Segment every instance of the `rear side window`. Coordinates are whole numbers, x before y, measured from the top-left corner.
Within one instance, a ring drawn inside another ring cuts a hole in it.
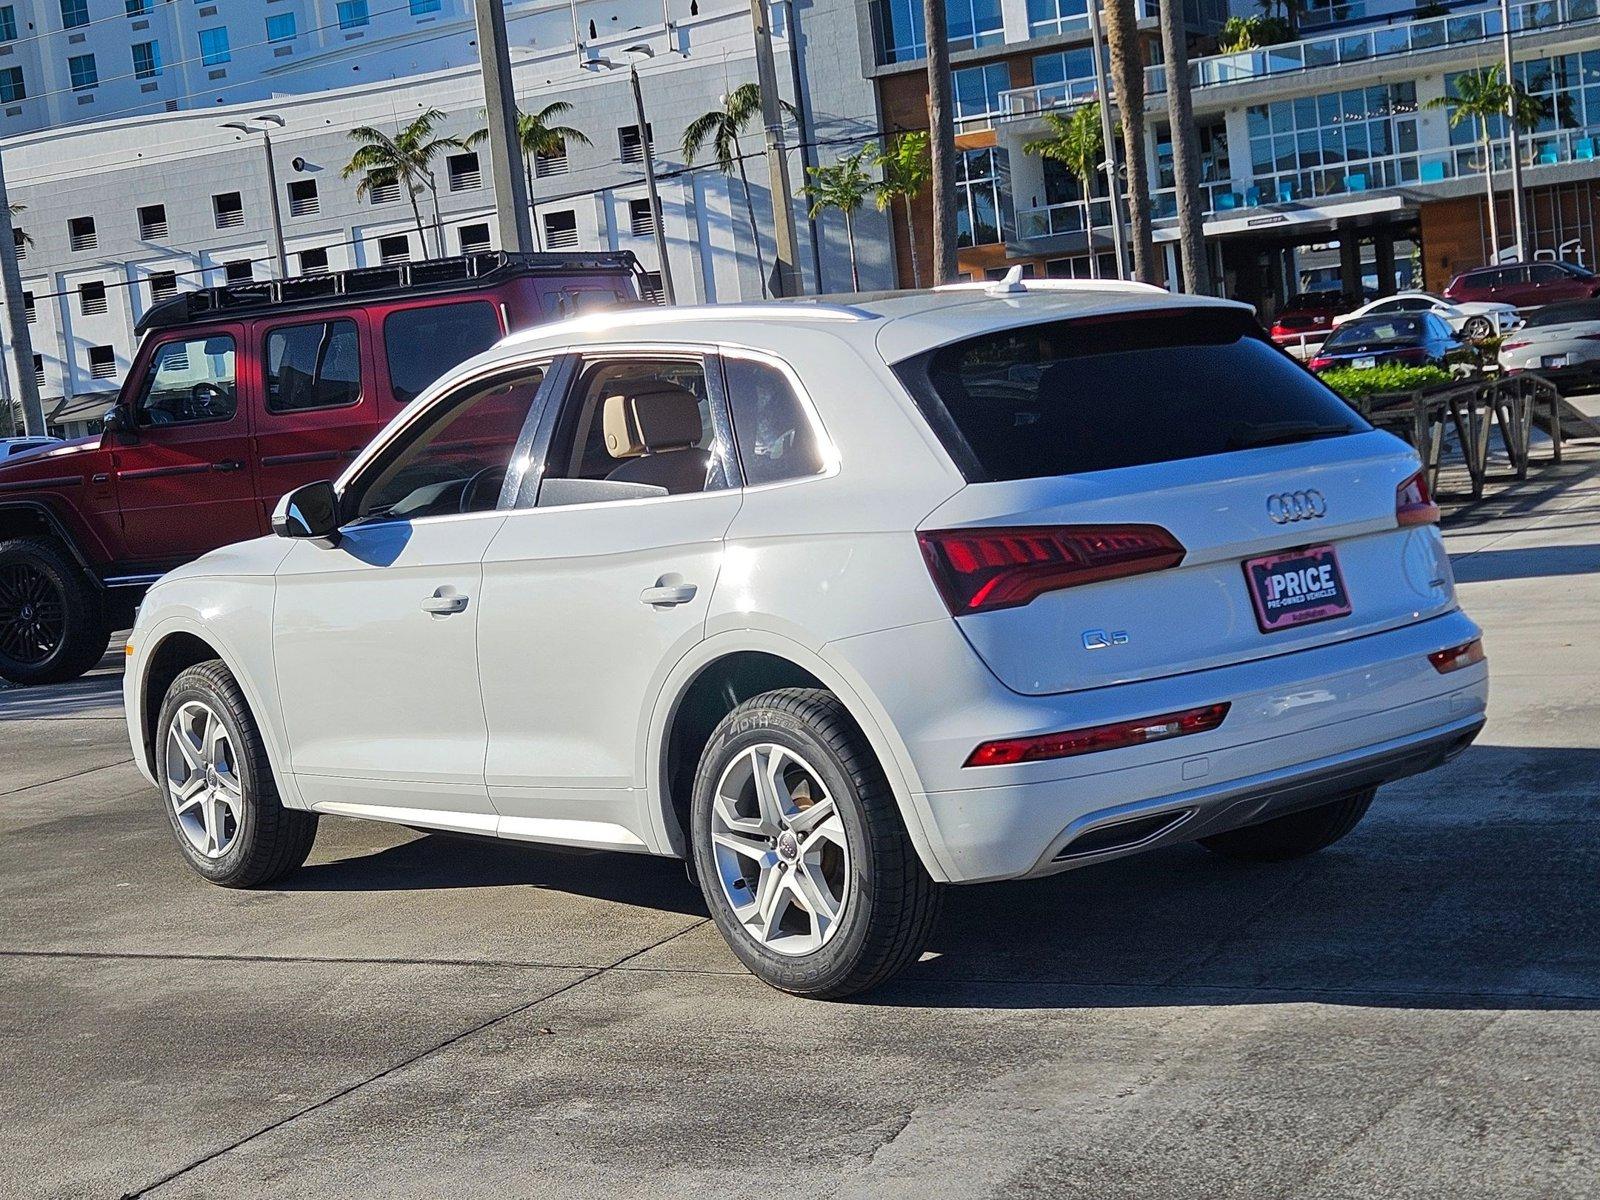
[[[398,402],[408,403],[448,370],[499,342],[502,333],[494,305],[484,300],[400,310],[389,315],[384,322],[384,343],[392,390]]]
[[[1589,321],[1600,322],[1600,301],[1591,300],[1546,306],[1529,315],[1525,322],[1524,328],[1535,328],[1543,326],[1564,324],[1577,321]]]
[[[747,485],[756,486],[815,475],[824,469],[824,456],[818,432],[785,373],[768,364],[730,356],[725,360],[725,373],[737,444]]]
[[[1200,310],[1040,324],[988,334],[939,348],[894,368],[957,463],[972,481],[1048,477],[1188,459],[1253,447],[1361,432],[1371,427],[1334,393],[1264,339],[1246,314]]]
[[[276,328],[268,333],[265,342],[266,407],[270,413],[287,413],[348,406],[360,400],[361,385],[357,326],[352,320],[342,319]]]

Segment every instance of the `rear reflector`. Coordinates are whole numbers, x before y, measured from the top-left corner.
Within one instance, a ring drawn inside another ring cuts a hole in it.
[[[1440,508],[1432,501],[1424,471],[1419,471],[1400,484],[1396,491],[1396,515],[1398,525],[1402,527],[1437,523],[1440,518]]]
[[[1046,592],[1099,581],[1162,570],[1181,563],[1186,549],[1164,529],[1151,525],[1073,526],[987,527],[923,532],[917,534],[931,574],[952,614],[959,615],[1023,606]]]
[[[1429,660],[1437,671],[1442,674],[1452,672],[1485,661],[1486,656],[1480,639],[1474,639],[1468,643],[1429,654]]]
[[[1226,702],[1175,713],[1075,730],[983,743],[974,750],[963,765],[967,767],[1012,764],[1062,758],[1126,747],[1214,730],[1221,725],[1231,706]]]

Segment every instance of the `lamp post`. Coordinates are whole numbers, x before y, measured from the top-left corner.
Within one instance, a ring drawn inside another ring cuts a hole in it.
[[[664,214],[660,202],[653,160],[653,146],[637,70],[637,57],[652,58],[655,52],[647,45],[637,44],[627,47],[623,52],[631,56],[627,64],[636,112],[636,117],[646,178],[647,193],[653,217],[654,240],[657,248],[664,297],[668,306],[676,303],[675,292],[664,227]],[[606,57],[599,57],[589,60],[592,65],[605,69],[613,69],[622,65]]]
[[[1507,114],[1515,249],[1519,260],[1528,261],[1530,257],[1524,242],[1525,232],[1524,201],[1517,116],[1518,93],[1515,84],[1509,0],[1500,0],[1500,11],[1502,23],[1502,47],[1507,95]],[[1499,252],[1497,246],[1495,257],[1497,261]]]
[[[6,189],[3,169],[0,169],[0,283],[5,307],[17,386],[16,398],[20,403],[24,432],[32,437],[47,433],[34,366],[31,336],[28,327],[8,195]],[[0,426],[0,436],[10,436],[11,416],[8,403],[5,423]]]
[[[529,199],[530,190],[517,166],[521,155],[517,133],[517,109],[513,87],[503,0],[473,0],[485,100],[491,170],[502,249],[521,253],[535,249]]]
[[[288,278],[288,269],[271,136],[272,128],[285,128],[285,120],[276,114],[267,113],[258,115],[245,121],[223,123],[222,128],[235,130],[248,134],[259,133],[262,137],[265,156],[271,216],[274,236],[277,278],[281,280]]]
[[[1091,32],[1095,84],[1099,107],[1106,158],[1104,166],[1107,179],[1110,215],[1117,279],[1127,279],[1126,254],[1126,241],[1123,228],[1120,200],[1121,190],[1116,158],[1115,128],[1111,113],[1109,88],[1105,72],[1103,36],[1100,17],[1099,0],[1088,0],[1087,8]],[[1093,243],[1092,194],[1086,197],[1086,241],[1092,262],[1099,257]]]

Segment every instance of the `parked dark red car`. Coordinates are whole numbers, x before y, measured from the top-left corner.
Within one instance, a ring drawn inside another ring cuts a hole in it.
[[[1286,349],[1313,348],[1331,333],[1334,317],[1347,312],[1363,303],[1365,299],[1334,291],[1318,291],[1291,295],[1276,317],[1270,331],[1273,341]]]
[[[1563,262],[1533,262],[1504,264],[1467,271],[1453,278],[1442,294],[1450,301],[1509,303],[1520,308],[1533,308],[1552,303],[1600,296],[1600,277],[1582,267]]]
[[[62,444],[0,465],[0,676],[18,683],[48,682],[76,677],[100,661],[112,630],[127,624],[145,587],[167,570],[222,545],[266,534],[277,498],[303,484],[332,476],[420,391],[456,364],[492,346],[511,330],[596,308],[641,302],[640,271],[632,253],[515,255],[494,253],[189,292],[150,308],[136,329],[144,337],[100,436]]]

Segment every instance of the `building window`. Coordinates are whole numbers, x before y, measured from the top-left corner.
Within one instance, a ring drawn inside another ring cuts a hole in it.
[[[492,248],[489,226],[484,222],[460,227],[458,234],[461,253],[466,254],[487,251]]]
[[[345,30],[354,29],[366,26],[370,23],[370,18],[368,0],[342,0],[337,5],[337,16],[340,29]]]
[[[94,89],[98,84],[98,76],[94,54],[69,57],[68,64],[72,90],[79,91]]]
[[[1414,182],[1418,179],[1416,86],[1413,81],[1306,97],[1247,108],[1252,170],[1265,202],[1272,203]]]
[[[296,37],[296,18],[294,12],[286,12],[267,16],[265,23],[267,38],[268,42],[276,42],[290,40]]]
[[[63,28],[68,29],[79,27],[88,24],[89,19],[87,4],[87,0],[60,0],[60,6]]]
[[[409,8],[412,16],[422,16],[440,12],[442,8],[442,0],[410,0]]]
[[[385,265],[410,261],[410,246],[408,237],[404,235],[394,235],[380,238],[378,244],[380,262]]]
[[[299,253],[300,274],[305,275],[315,275],[326,274],[330,271],[328,250],[321,248],[312,248]]]
[[[17,39],[17,29],[14,6],[10,5],[0,6],[0,42],[8,42]]]
[[[1056,35],[1087,28],[1087,8],[1085,0],[1028,0],[1029,33],[1031,37]]]
[[[13,226],[14,249],[16,258],[21,261],[26,259],[29,242],[28,236],[21,227]],[[92,235],[92,221],[91,223],[91,237]]]
[[[152,205],[138,208],[137,214],[141,237],[147,239],[164,238],[168,236],[169,229],[164,205]]]
[[[212,195],[215,225],[219,229],[241,227],[244,222],[244,216],[241,193],[236,192]]]
[[[373,205],[383,205],[397,202],[400,197],[400,185],[398,179],[384,181],[370,184],[369,193],[370,200]]]
[[[1004,232],[1011,222],[1005,219],[1010,206],[1009,177],[1005,152],[997,149],[986,149],[957,154],[957,245],[964,246],[995,244],[1004,240]]]
[[[567,174],[569,169],[566,148],[564,143],[559,151],[549,154],[536,154],[534,159],[535,175],[540,178]]]
[[[873,0],[871,11],[878,61],[883,64],[909,61],[925,57],[926,51],[922,0]],[[947,8],[947,26],[951,51],[963,51],[1001,43],[1004,39],[1004,25],[1001,10],[1001,0],[949,0]]]
[[[152,0],[125,0],[125,12],[128,17],[133,18],[148,15],[152,9]]]
[[[34,324],[37,320],[37,314],[34,295],[31,291],[24,291],[24,299],[25,319],[27,324]]]
[[[21,101],[26,98],[25,84],[22,69],[18,67],[7,67],[0,71],[0,101],[8,104]]]
[[[307,216],[317,214],[320,210],[317,183],[313,180],[295,180],[288,184],[289,211],[291,216]]]
[[[643,146],[640,139],[639,129],[637,124],[619,127],[618,132],[619,153],[622,163],[643,163]],[[646,125],[646,132],[653,154],[653,126]]]
[[[110,379],[115,377],[116,371],[115,351],[112,346],[90,346],[88,354],[90,377],[97,379]]]
[[[474,151],[451,155],[447,159],[449,190],[453,192],[476,189],[481,185],[479,157]]]
[[[249,260],[235,260],[224,264],[225,283],[229,285],[252,282],[254,278],[254,263]]]
[[[79,302],[80,312],[84,315],[97,315],[107,313],[107,297],[104,283],[97,281],[83,283],[79,287]]]
[[[664,292],[661,273],[657,271],[645,271],[641,283],[641,290],[645,299],[651,303],[664,304]]]
[[[38,354],[33,354],[33,366],[37,387],[42,390],[46,385],[42,355]]]
[[[159,43],[155,41],[137,43],[132,46],[132,56],[135,78],[141,80],[154,78],[161,75],[162,69]]]
[[[214,66],[228,63],[231,59],[227,27],[199,30],[198,38],[202,64],[206,66]]]
[[[1001,94],[1011,87],[1009,68],[1005,63],[992,63],[987,65],[956,70],[952,74],[955,116],[958,122],[984,120],[999,115],[1002,111]]]
[[[655,235],[656,219],[648,199],[629,200],[629,221],[631,234],[636,237],[647,237]]]
[[[97,248],[97,237],[94,218],[90,217],[69,218],[69,244],[72,251],[91,250]]]
[[[1090,48],[1080,47],[1051,53],[1038,55],[1032,60],[1032,77],[1034,85],[1041,86],[1086,80],[1093,81],[1094,76],[1093,53]]]
[[[160,271],[150,273],[149,282],[152,302],[164,300],[177,295],[177,280],[175,271]]]
[[[578,244],[578,236],[575,210],[562,210],[553,212],[548,212],[542,215],[546,248],[551,250],[575,248]],[[648,216],[648,205],[645,214]]]

